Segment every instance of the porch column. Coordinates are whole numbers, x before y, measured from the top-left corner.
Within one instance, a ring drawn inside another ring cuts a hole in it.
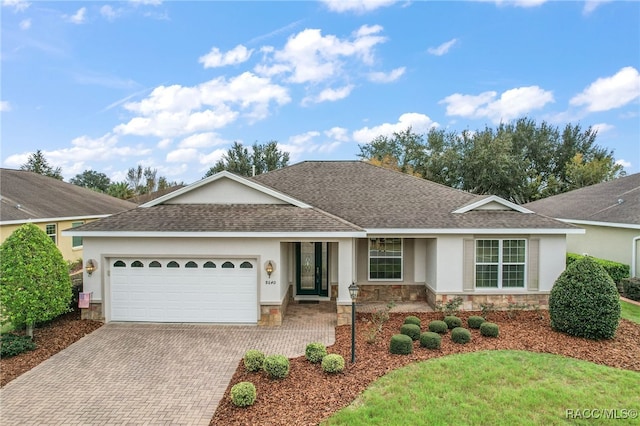
[[[337,325],[351,324],[351,300],[348,288],[356,279],[356,262],[355,245],[353,239],[346,239],[338,241],[338,294],[336,303],[337,305]]]

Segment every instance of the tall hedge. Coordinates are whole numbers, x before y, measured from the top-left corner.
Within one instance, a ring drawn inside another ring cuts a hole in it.
[[[630,266],[628,265],[617,262],[599,258],[588,256],[602,266],[612,279],[617,286],[624,279],[630,277]],[[583,255],[572,253],[567,253],[566,262],[567,266],[579,259],[586,257]]]
[[[33,224],[25,224],[14,231],[0,246],[0,304],[2,308],[2,317],[5,322],[11,322],[14,326],[19,327],[26,325],[29,333],[34,324],[52,319],[68,311],[72,295],[71,282],[66,262],[58,249],[51,239],[43,231]]]
[[[571,263],[556,281],[551,291],[549,299],[549,311],[552,327],[556,330],[575,336],[593,339],[604,339],[613,338],[619,323],[621,309],[618,292],[613,281],[601,265],[592,258],[588,257],[583,257]]]

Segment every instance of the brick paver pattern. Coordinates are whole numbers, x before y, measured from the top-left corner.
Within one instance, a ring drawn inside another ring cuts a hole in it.
[[[289,357],[302,355],[308,342],[321,342],[330,346],[335,340],[336,308],[334,303],[327,302],[316,305],[290,304],[282,326],[278,327],[237,326],[233,325],[110,323],[102,327],[8,384],[0,390],[0,422],[3,426],[24,425],[207,425],[226,389],[245,351],[249,349],[257,349],[269,354],[282,354]]]

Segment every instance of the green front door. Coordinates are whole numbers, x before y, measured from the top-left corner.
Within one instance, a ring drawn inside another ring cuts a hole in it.
[[[329,281],[328,272],[328,244],[321,242],[302,242],[296,244],[296,295],[305,295],[328,296]]]

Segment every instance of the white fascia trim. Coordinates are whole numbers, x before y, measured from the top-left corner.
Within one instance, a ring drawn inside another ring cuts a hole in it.
[[[452,212],[455,213],[465,213],[473,210],[484,205],[494,202],[498,203],[518,212],[522,213],[531,214],[535,212],[497,196],[493,195],[462,207]]]
[[[557,218],[557,220],[568,223],[579,225],[586,225],[597,226],[610,227],[630,229],[640,229],[640,224],[619,223],[594,221],[582,220],[569,219]]]
[[[414,235],[418,236],[425,235],[434,235],[443,234],[447,235],[464,234],[528,234],[584,234],[585,230],[581,228],[565,229],[543,228],[472,228],[465,229],[458,228],[435,228],[431,229],[366,229],[367,237],[390,235]]]
[[[66,217],[43,218],[33,219],[29,219],[5,221],[0,221],[0,226],[9,225],[21,224],[30,223],[44,223],[68,221],[81,220],[101,219],[109,216],[112,214],[105,214],[101,215],[84,216]]]
[[[104,231],[75,231],[70,229],[62,232],[62,235],[68,236],[89,237],[128,238],[133,237],[156,238],[366,238],[367,234],[364,232],[355,231],[351,232],[152,232],[118,231],[114,232]]]
[[[271,189],[257,183],[253,181],[226,171],[222,171],[192,184],[141,205],[138,207],[146,208],[161,204],[167,201],[215,181],[223,178],[227,178],[246,186],[285,202],[301,208],[311,208],[311,206],[287,195]]]

